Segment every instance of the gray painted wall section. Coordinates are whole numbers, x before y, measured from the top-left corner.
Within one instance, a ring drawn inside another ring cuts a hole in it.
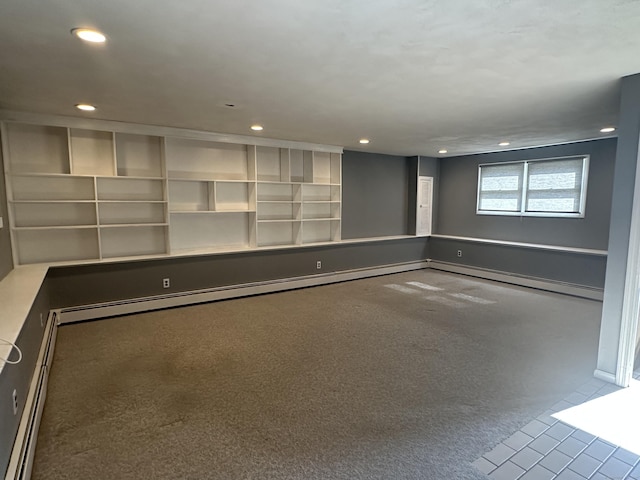
[[[342,220],[342,239],[348,239],[402,235],[409,234],[409,184],[410,161],[405,157],[362,152],[344,151],[342,161],[342,183],[343,187]]]
[[[386,239],[373,242],[359,242],[295,249],[284,249],[156,260],[87,265],[51,268],[47,277],[49,282],[53,308],[86,305],[204,289],[311,275],[425,260],[427,256],[428,238]],[[162,289],[162,278],[171,278],[171,289]],[[322,271],[316,269],[316,260],[322,261]]]
[[[458,236],[606,250],[608,245],[609,223],[616,145],[616,139],[600,140],[563,145],[442,159],[440,163],[438,217],[435,233]],[[590,165],[585,218],[557,218],[481,215],[476,215],[478,164],[590,154]]]
[[[573,144],[441,159],[439,163],[437,221],[434,225],[434,232],[438,234],[474,238],[604,250],[607,248],[616,144],[615,138]],[[577,155],[590,154],[590,164],[585,218],[558,218],[476,215],[478,168],[479,164]],[[602,256],[544,250],[447,239],[432,238],[430,245],[430,258],[440,261],[595,288],[604,288],[606,257]],[[457,250],[463,250],[463,257],[457,257]]]
[[[615,375],[617,363],[626,274],[636,170],[638,159],[638,144],[640,137],[640,74],[622,78],[618,136],[618,145],[616,158],[608,249],[609,253],[606,273],[605,288],[597,367],[600,371]]]
[[[9,224],[8,210],[6,190],[2,153],[0,149],[0,215],[3,219],[4,227],[0,231],[0,280],[3,278],[12,270],[13,266]]]
[[[44,333],[44,329],[40,321],[40,315],[43,314],[45,319],[50,309],[49,295],[46,280],[36,298],[18,337],[17,344],[23,352],[23,359],[18,365],[5,365],[0,376],[0,470],[3,479],[6,472],[29,388],[36,365],[38,356]],[[17,415],[12,414],[11,395],[16,388],[19,408]]]
[[[418,181],[419,157],[408,157],[407,159],[409,171],[408,171],[407,214],[407,233],[415,236],[417,227],[417,197]]]
[[[528,248],[519,246],[511,246],[472,242],[454,239],[431,238],[429,244],[429,252],[431,259],[444,262],[502,272],[525,277],[571,284],[591,288],[603,289],[604,285],[606,262],[606,257],[586,254]],[[457,250],[463,251],[463,258],[457,258]]]

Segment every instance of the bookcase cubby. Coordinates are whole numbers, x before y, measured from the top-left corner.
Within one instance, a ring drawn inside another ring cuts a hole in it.
[[[158,127],[126,128],[103,122],[55,122],[51,125],[14,121],[2,122],[3,148],[10,224],[15,264],[91,261],[146,256],[195,254],[269,247],[340,241],[341,207],[341,153],[279,146],[275,140],[262,145],[239,143],[233,137],[202,134],[181,136],[182,131]]]

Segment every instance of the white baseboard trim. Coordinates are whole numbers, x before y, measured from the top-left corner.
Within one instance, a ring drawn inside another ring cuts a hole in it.
[[[533,277],[527,277],[509,273],[466,266],[444,262],[432,261],[428,261],[429,268],[472,276],[527,287],[564,294],[595,300],[603,301],[603,290],[595,288],[559,282]]]
[[[63,308],[60,313],[59,324],[62,324],[154,310],[209,302],[213,301],[282,291],[313,286],[317,286],[346,281],[428,268],[428,261],[419,261],[376,267],[372,267],[338,272],[243,284],[148,297],[67,308]]]
[[[606,382],[616,384],[616,378],[615,374],[614,374],[597,369],[594,372],[594,377],[598,379],[602,380]]]
[[[48,377],[55,347],[57,331],[57,319],[59,312],[51,311],[48,317],[44,334],[34,372],[19,425],[6,474],[4,480],[30,480],[38,432],[46,397]]]

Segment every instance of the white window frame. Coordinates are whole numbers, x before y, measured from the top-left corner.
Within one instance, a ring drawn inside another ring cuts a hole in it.
[[[585,214],[590,155],[572,155],[570,156],[503,162],[486,163],[478,165],[477,195],[476,202],[476,214],[481,215],[488,215],[542,217],[559,217],[584,218]],[[563,161],[573,159],[582,159],[582,178],[580,190],[579,212],[541,212],[537,211],[533,212],[526,210],[526,203],[528,188],[528,169],[530,163],[549,161]],[[523,165],[522,176],[522,187],[520,203],[520,211],[481,210],[480,205],[481,189],[482,167],[508,165],[513,165],[518,164]]]

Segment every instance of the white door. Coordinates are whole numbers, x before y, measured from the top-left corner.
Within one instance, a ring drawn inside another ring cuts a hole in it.
[[[418,179],[417,206],[416,231],[416,236],[427,236],[432,234],[432,214],[433,192],[433,177],[420,176]]]

